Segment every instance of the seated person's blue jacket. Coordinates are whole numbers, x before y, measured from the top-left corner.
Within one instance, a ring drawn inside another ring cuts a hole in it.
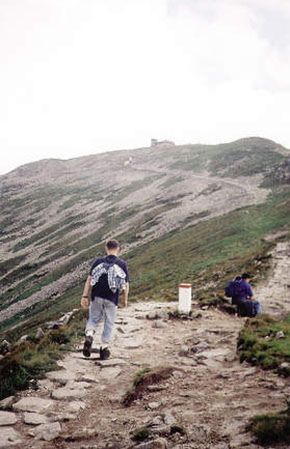
[[[251,286],[243,279],[238,280],[234,281],[235,285],[234,290],[235,293],[232,299],[233,304],[238,304],[238,303],[246,300],[253,297],[253,291]]]

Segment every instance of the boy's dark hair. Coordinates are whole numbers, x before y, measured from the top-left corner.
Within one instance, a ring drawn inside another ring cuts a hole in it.
[[[113,239],[111,239],[106,242],[106,248],[110,250],[114,249],[121,248],[120,244],[117,240]]]
[[[243,273],[241,277],[243,278],[241,279],[251,279],[252,277],[253,276],[249,273],[245,272],[246,273]]]

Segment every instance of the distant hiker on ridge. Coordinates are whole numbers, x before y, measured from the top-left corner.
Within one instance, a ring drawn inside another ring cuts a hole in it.
[[[118,257],[121,248],[119,242],[115,240],[108,240],[105,246],[106,256],[97,258],[90,269],[90,273],[85,284],[81,301],[81,306],[86,309],[89,305],[89,295],[91,299],[89,310],[89,317],[85,331],[85,340],[83,350],[84,357],[90,357],[95,329],[102,319],[104,319],[104,326],[101,339],[100,356],[100,360],[107,360],[110,356],[109,344],[111,341],[119,298],[119,293],[124,292],[124,306],[127,306],[129,289],[129,275],[127,265],[125,261]]]
[[[261,306],[259,302],[255,299],[254,294],[252,288],[250,284],[251,275],[248,273],[243,273],[242,276],[238,276],[232,281],[228,282],[225,291],[226,296],[231,297],[233,305],[237,305],[239,315],[245,317],[253,317],[262,312]]]

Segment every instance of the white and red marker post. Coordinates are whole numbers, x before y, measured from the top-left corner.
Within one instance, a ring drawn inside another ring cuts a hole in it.
[[[180,313],[189,314],[191,310],[192,302],[192,284],[186,283],[183,283],[179,284],[178,305],[178,312]]]

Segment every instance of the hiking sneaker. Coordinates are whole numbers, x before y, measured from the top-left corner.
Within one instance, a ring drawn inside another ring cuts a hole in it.
[[[105,360],[109,359],[110,356],[110,352],[108,348],[106,347],[104,348],[100,347],[100,360]]]
[[[83,348],[83,355],[86,357],[90,357],[91,353],[91,350],[93,341],[93,337],[91,336],[86,336]]]

